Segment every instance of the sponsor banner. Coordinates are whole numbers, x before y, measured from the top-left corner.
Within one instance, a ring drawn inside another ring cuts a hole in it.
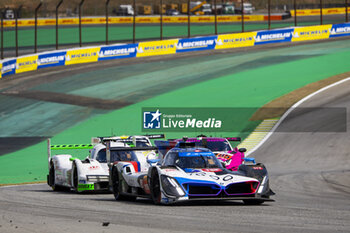
[[[141,16],[136,18],[136,23],[155,23],[159,22],[159,17],[145,17]]]
[[[33,55],[35,56],[30,56],[19,58],[17,58],[16,67],[16,73],[21,73],[36,70],[38,65],[37,66],[38,55]]]
[[[264,21],[265,17],[264,19],[264,15],[244,15],[244,21]],[[240,16],[237,17],[238,21],[241,21],[242,19],[242,17]]]
[[[15,74],[16,70],[16,59],[12,59],[14,60],[9,60],[2,63],[2,70],[1,68],[2,77],[7,76],[5,75]]]
[[[38,63],[38,69],[50,67],[57,66],[61,66],[65,65],[65,63],[66,51],[62,52],[52,53],[47,54],[43,54],[38,56],[38,60],[37,65]]]
[[[203,23],[214,22],[215,18],[214,16],[195,16],[191,17],[191,22],[196,23]]]
[[[350,23],[347,23],[343,24],[336,24],[332,25],[332,27],[330,33],[330,37],[335,37],[346,36],[350,36]]]
[[[98,60],[98,56],[100,48],[98,47],[94,48],[80,49],[71,50],[68,50],[66,56],[65,61],[65,65],[77,64],[82,63],[97,62]]]
[[[70,25],[79,24],[79,19],[77,18],[62,18],[64,19],[59,19],[59,24],[66,25]]]
[[[0,80],[2,77],[2,63],[0,61]]]
[[[246,33],[231,34],[223,35],[219,35],[217,41],[215,49],[225,49],[230,48],[245,47],[254,46],[256,34],[258,33],[254,32],[248,32]]]
[[[301,9],[296,11],[298,17],[299,16],[307,16],[320,15],[320,9]],[[324,14],[322,15],[340,14],[345,14],[346,11],[344,6],[344,8],[323,8],[322,13]],[[296,15],[294,10],[290,10],[292,16]],[[350,12],[350,8],[348,8],[348,13]]]
[[[114,59],[125,58],[136,57],[137,47],[138,49],[138,44],[129,44],[125,45],[107,46],[100,48],[99,56],[98,60],[107,60]]]
[[[213,36],[209,37],[192,38],[188,39],[180,39],[178,42],[176,49],[176,53],[181,52],[186,52],[204,50],[215,49],[216,42],[217,38],[217,36]]]
[[[133,17],[112,17],[114,18],[109,18],[109,23],[114,24],[122,24],[133,23]]]
[[[162,21],[163,19],[163,23],[187,23],[188,21],[188,17],[186,16],[163,16]],[[160,22],[160,18],[158,18],[158,22]]]
[[[188,23],[188,16],[167,16],[163,15],[163,23]],[[160,16],[138,16],[134,19],[136,23],[160,23]],[[82,17],[82,25],[97,24],[105,24],[106,20],[105,17]],[[211,15],[211,16],[202,15],[204,16],[191,16],[191,22],[196,23],[211,23],[215,22],[215,16]],[[217,22],[241,22],[241,15],[218,15],[217,18]],[[123,17],[109,17],[109,24],[133,23],[133,16],[125,16]],[[79,18],[60,18],[58,21],[59,25],[79,25]],[[266,21],[267,17],[263,15],[244,15],[244,21]],[[35,26],[35,20],[33,19],[18,19],[18,27]],[[56,24],[56,19],[38,19],[37,24],[39,26],[47,26]],[[15,20],[4,20],[4,27],[15,27]],[[280,20],[281,16],[279,15],[277,16],[272,16],[271,20]]]
[[[155,41],[151,42],[143,42],[139,43],[137,51],[137,57],[151,56],[162,55],[171,54],[175,54],[176,52],[176,48],[178,41],[178,39],[174,40]]]
[[[292,28],[288,29],[273,30],[267,31],[258,31],[255,39],[255,43],[256,45],[261,44],[273,43],[284,42],[289,42],[291,41],[294,29],[295,28]]]
[[[318,26],[312,26],[306,27],[294,28],[293,39],[292,37],[292,42],[301,41],[316,40],[321,39],[325,39],[329,38],[330,32],[332,25],[322,25]]]

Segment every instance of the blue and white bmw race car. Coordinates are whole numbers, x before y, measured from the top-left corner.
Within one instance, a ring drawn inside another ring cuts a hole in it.
[[[204,148],[195,148],[187,143],[183,143],[179,148],[174,148],[168,151],[161,164],[153,160],[148,160],[147,163],[141,163],[135,155],[130,157],[130,161],[116,161],[111,158],[111,154],[117,151],[125,151],[125,148],[114,148],[107,146],[107,157],[110,167],[110,186],[114,194],[116,200],[133,200],[137,197],[142,197],[151,198],[155,204],[167,204],[184,201],[199,200],[242,200],[247,204],[260,204],[266,201],[273,201],[270,197],[271,191],[268,184],[268,175],[265,167],[258,165],[244,165],[236,172],[226,170],[211,150]],[[131,148],[127,150],[134,153],[136,148],[132,152]]]

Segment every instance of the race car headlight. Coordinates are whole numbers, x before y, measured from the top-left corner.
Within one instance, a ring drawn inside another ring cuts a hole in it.
[[[185,193],[178,183],[175,179],[164,175],[161,175],[161,179],[163,191],[170,196],[177,196],[175,197],[184,196],[185,194]]]

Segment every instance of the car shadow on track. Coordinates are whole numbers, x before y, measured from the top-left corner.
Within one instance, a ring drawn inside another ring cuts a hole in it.
[[[51,193],[55,195],[62,195],[73,196],[71,195],[83,196],[88,199],[92,201],[109,202],[113,202],[117,203],[117,202],[130,205],[141,206],[151,205],[155,206],[152,200],[145,198],[139,198],[135,201],[116,201],[114,198],[112,193],[104,191],[96,192],[76,193],[70,190],[59,191],[55,191],[48,189],[44,189],[36,190],[28,189],[22,191],[27,192],[32,192]],[[197,206],[253,206],[258,207],[256,206],[266,207],[271,205],[266,203],[259,205],[245,205],[242,201],[236,200],[237,201],[227,200],[197,200],[195,201],[190,201],[180,202],[172,204],[166,205],[157,205],[161,207],[166,206],[176,207]],[[101,193],[104,196],[101,199]]]
[[[197,206],[246,206],[248,207],[250,205],[245,205],[243,202],[239,201],[229,201],[225,200],[221,201],[215,200],[217,201],[212,200],[214,201],[192,201],[180,202],[172,204],[166,205],[157,205],[161,207],[167,206],[176,207]],[[93,198],[89,199],[94,201],[109,202],[114,202],[125,203],[129,205],[134,205],[136,206],[143,205],[141,206],[150,205],[156,206],[153,202],[152,200],[144,198],[139,198],[135,201],[116,201],[113,197],[107,199]],[[271,205],[267,203],[263,203],[265,204],[257,205],[262,207],[266,206],[270,206]]]

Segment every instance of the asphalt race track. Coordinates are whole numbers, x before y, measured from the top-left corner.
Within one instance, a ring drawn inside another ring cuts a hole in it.
[[[350,118],[346,117],[347,132],[279,132],[274,134],[252,156],[266,165],[270,173],[271,187],[277,194],[274,198],[277,202],[264,204],[260,206],[246,206],[238,202],[203,202],[172,206],[155,206],[149,201],[140,199],[135,202],[116,202],[111,194],[79,195],[67,192],[52,192],[46,184],[0,187],[0,232],[159,232],[294,232],[350,232],[350,181],[349,177],[350,157],[349,130]],[[305,102],[299,107],[346,107],[348,117],[350,113],[350,80],[340,85],[331,88],[317,95]],[[327,113],[323,111],[323,115],[315,115],[319,120],[320,127],[329,126],[329,131],[339,131],[342,125],[341,119],[336,118],[329,123]],[[288,129],[290,124],[305,124],[305,120],[310,120],[310,111],[303,113],[300,109],[298,114],[288,118],[280,126]]]

